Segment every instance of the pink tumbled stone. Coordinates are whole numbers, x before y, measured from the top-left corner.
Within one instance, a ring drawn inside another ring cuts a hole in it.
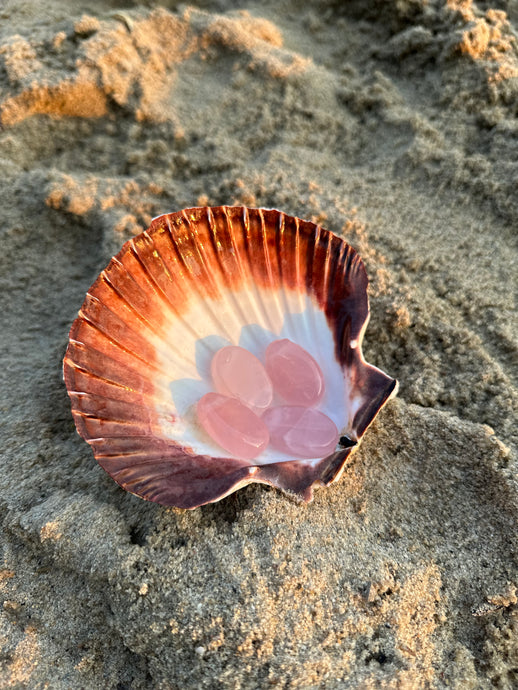
[[[272,342],[267,348],[265,354],[265,367],[275,390],[283,399],[291,405],[298,405],[308,407],[316,405],[322,398],[325,390],[324,379],[321,369],[313,357],[304,349],[286,338]]]
[[[215,388],[219,393],[239,399],[244,404],[258,411],[266,409],[272,401],[273,395],[273,389],[272,384],[264,366],[256,357],[247,350],[238,346],[226,346],[217,351],[211,362],[211,374]]]
[[[197,412],[199,420],[205,430],[217,444],[234,456],[244,459],[252,459],[258,456],[268,445],[269,433],[264,421],[249,408],[243,404],[237,399],[217,393],[207,393],[197,402]]]
[[[332,420],[320,411],[314,409],[297,406],[276,406],[268,409],[261,417],[268,428],[270,435],[270,443],[276,449],[288,454],[303,458],[321,458],[334,452],[339,436],[338,429]]]

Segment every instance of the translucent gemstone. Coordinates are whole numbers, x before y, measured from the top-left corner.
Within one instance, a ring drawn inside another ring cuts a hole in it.
[[[339,436],[339,432],[333,421],[323,413],[315,409],[296,406],[275,406],[268,409],[261,417],[268,428],[270,435],[270,443],[274,448],[290,455],[305,458],[320,458],[334,452]]]
[[[269,441],[269,433],[264,421],[249,408],[235,398],[212,392],[204,395],[197,403],[197,412],[199,420],[205,430],[217,444],[234,456],[244,459],[252,459],[258,456],[266,447]]]
[[[272,401],[273,395],[272,384],[264,366],[254,355],[244,348],[237,346],[226,346],[217,351],[211,362],[211,374],[215,389],[221,394],[237,398],[244,404],[258,411],[266,409]]]
[[[289,405],[297,405],[309,407],[317,404],[323,397],[325,390],[323,374],[317,362],[307,351],[300,346],[287,339],[283,339],[272,342],[267,348],[265,354],[265,365],[275,390]]]

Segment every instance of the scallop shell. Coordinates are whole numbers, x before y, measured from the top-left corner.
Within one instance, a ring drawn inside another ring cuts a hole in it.
[[[396,390],[397,382],[363,359],[361,345],[369,314],[366,270],[357,252],[342,239],[314,224],[273,210],[225,207],[193,208],[155,218],[148,230],[127,242],[93,284],[70,331],[70,339],[64,362],[64,376],[78,433],[91,445],[98,463],[127,491],[162,505],[193,508],[219,499],[252,482],[262,482],[311,501],[314,486],[332,484],[340,475],[348,457],[382,406]],[[211,388],[209,371],[211,358],[218,349],[229,344],[241,345],[260,358],[269,343],[285,337],[304,347],[320,364],[326,383],[326,394],[318,407],[334,421],[342,435],[335,453],[327,457],[302,461],[269,449],[253,462],[225,455],[196,423],[195,404]]]

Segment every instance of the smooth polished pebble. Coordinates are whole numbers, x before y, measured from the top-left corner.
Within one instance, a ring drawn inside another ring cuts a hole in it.
[[[334,452],[339,438],[339,432],[333,421],[323,413],[315,409],[298,406],[275,406],[268,409],[262,416],[270,435],[270,445],[278,450],[288,454],[303,458],[321,458]]]
[[[304,348],[288,339],[282,339],[272,342],[267,348],[265,354],[265,367],[275,390],[289,405],[297,405],[308,407],[316,405],[323,397],[325,390],[324,378],[321,370],[317,362]]]
[[[204,395],[197,403],[197,412],[199,421],[205,430],[217,444],[234,456],[244,459],[252,459],[256,457],[267,447],[269,440],[269,433],[264,421],[248,407],[235,398],[212,392]]]
[[[273,389],[272,384],[264,366],[254,355],[244,348],[237,346],[226,346],[217,351],[211,362],[211,374],[215,389],[221,394],[237,398],[244,404],[259,412],[265,409],[271,404],[273,397]]]

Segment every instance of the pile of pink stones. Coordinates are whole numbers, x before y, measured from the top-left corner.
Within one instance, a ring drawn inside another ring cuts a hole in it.
[[[254,459],[270,445],[274,449],[298,458],[322,458],[335,450],[339,434],[336,426],[330,418],[315,408],[324,396],[325,386],[322,371],[313,357],[300,346],[287,339],[273,341],[265,350],[265,364],[247,350],[238,346],[227,346],[216,352],[211,363],[211,375],[216,392],[207,393],[197,402],[197,412],[199,420],[204,429],[217,444],[234,456],[245,459]],[[287,404],[276,404],[278,399]]]

